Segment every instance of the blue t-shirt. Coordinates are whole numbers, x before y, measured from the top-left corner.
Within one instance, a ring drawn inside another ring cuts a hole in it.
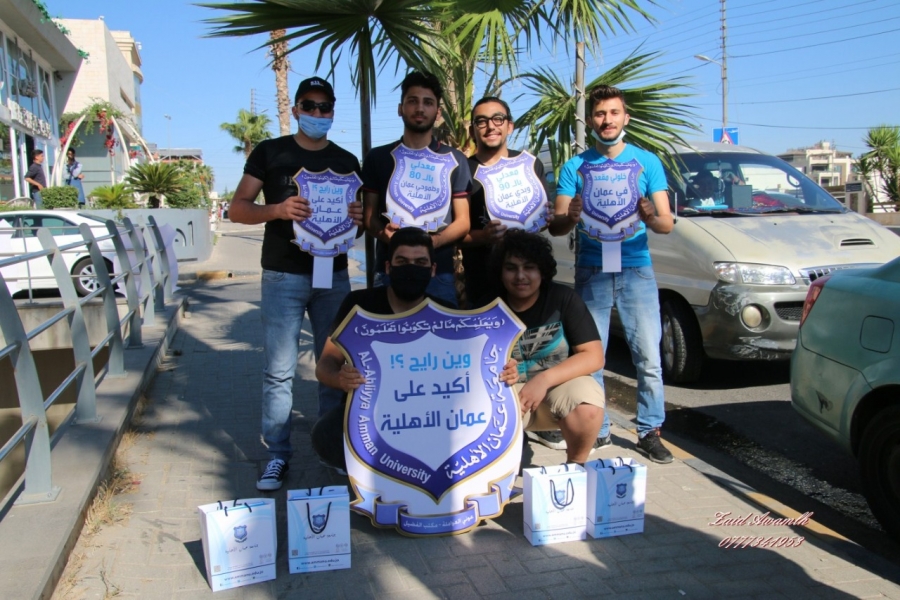
[[[570,159],[561,169],[557,186],[557,195],[573,197],[582,192],[583,182],[577,171],[583,163],[600,164],[608,160],[619,162],[637,161],[643,166],[638,182],[639,190],[643,197],[650,198],[654,192],[667,190],[667,184],[661,161],[654,155],[627,143],[624,150],[614,159],[608,159],[592,148]],[[622,242],[622,267],[635,267],[650,266],[651,262],[647,239],[646,228],[643,222],[639,220],[637,233]],[[576,266],[591,267],[602,267],[602,244],[586,235],[582,221],[578,223],[577,228],[578,241],[576,256]]]

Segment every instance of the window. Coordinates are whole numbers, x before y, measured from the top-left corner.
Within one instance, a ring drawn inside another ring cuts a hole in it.
[[[40,118],[52,125],[54,121],[52,107],[52,91],[50,77],[49,73],[42,68],[39,68],[41,87],[41,98],[40,105],[41,111]]]

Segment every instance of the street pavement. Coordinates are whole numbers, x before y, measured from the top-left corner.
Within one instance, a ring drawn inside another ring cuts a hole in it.
[[[275,494],[278,522],[277,580],[217,593],[216,598],[450,598],[592,598],[596,597],[681,598],[755,597],[762,598],[900,598],[900,579],[894,566],[813,520],[802,526],[714,526],[717,513],[795,517],[809,510],[802,505],[788,506],[762,494],[667,441],[676,458],[670,465],[648,464],[647,515],[643,534],[534,547],[524,538],[522,497],[508,504],[502,516],[464,535],[430,539],[405,538],[391,530],[379,530],[361,515],[351,514],[352,569],[295,575],[287,573],[285,490],[349,483],[347,479],[321,466],[310,447],[309,434],[316,410],[314,366],[308,329],[294,387],[293,458],[284,488]],[[261,496],[254,485],[268,458],[259,438],[262,363],[258,268],[261,229],[222,223],[212,257],[205,264],[180,264],[182,288],[189,306],[149,389],[135,444],[123,454],[136,486],[116,500],[131,506],[131,517],[78,542],[54,598],[212,598],[206,579],[196,506],[218,500]],[[596,452],[594,457],[630,457],[646,462],[635,450],[629,415],[614,412],[613,445]],[[719,543],[728,536],[804,536],[800,547],[725,549]],[[559,465],[565,454],[532,444],[523,457],[533,465]],[[354,287],[364,285],[358,251],[352,254]]]

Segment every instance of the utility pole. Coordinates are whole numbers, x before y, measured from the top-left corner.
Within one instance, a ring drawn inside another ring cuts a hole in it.
[[[575,80],[576,102],[575,139],[575,155],[585,151],[586,133],[585,94],[584,86],[585,66],[585,58],[584,54],[585,50],[584,42],[576,42],[576,67]]]
[[[727,32],[726,9],[726,0],[721,0],[721,47],[722,55],[721,68],[722,90],[722,120],[723,134],[728,122],[727,91],[728,89],[727,68]]]
[[[250,93],[250,111],[251,115],[255,115],[256,114],[255,101],[255,89],[251,88]]]

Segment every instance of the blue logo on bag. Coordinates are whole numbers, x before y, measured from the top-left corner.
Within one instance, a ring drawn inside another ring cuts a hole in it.
[[[312,516],[312,525],[316,528],[323,528],[327,523],[325,514],[318,514]]]
[[[627,483],[620,483],[616,485],[616,494],[617,498],[625,498],[627,491]]]
[[[234,527],[234,538],[236,542],[241,543],[245,542],[248,538],[247,529],[247,525],[243,525]]]
[[[555,481],[552,479],[550,480],[551,494],[551,501],[554,507],[561,510],[573,503],[575,497],[574,486],[570,477],[567,481],[566,486],[562,489],[557,489]]]

